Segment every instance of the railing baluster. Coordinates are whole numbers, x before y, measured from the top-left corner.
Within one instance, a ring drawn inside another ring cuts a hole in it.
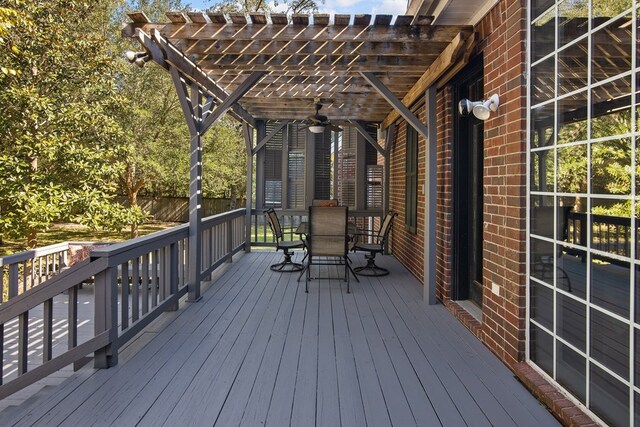
[[[170,270],[169,275],[170,294],[173,295],[177,294],[178,290],[178,247],[177,243],[172,243],[169,248],[169,261],[168,266]],[[174,311],[178,310],[179,305],[177,299],[174,305],[173,303],[168,309],[170,311]]]
[[[19,331],[18,354],[18,376],[22,375],[27,372],[28,366],[28,345],[29,313],[30,312],[26,311],[19,315]]]
[[[22,267],[22,293],[26,292],[27,290],[27,286],[29,274],[28,269],[28,261],[26,260],[21,263]]]
[[[234,220],[230,219],[226,222],[227,230],[227,254],[231,254],[233,250],[233,221]],[[229,256],[227,262],[230,263],[232,262],[232,256]]]
[[[53,299],[50,299],[44,302],[43,313],[43,364],[52,359],[53,331]]]
[[[171,255],[170,246],[165,246],[163,249],[163,254],[164,254],[163,258],[164,264],[163,269],[164,285],[165,292],[163,300],[171,296]]]
[[[9,299],[10,299],[18,295],[19,276],[19,272],[18,263],[9,265],[9,291],[8,295]]]
[[[160,284],[158,267],[159,265],[159,250],[155,250],[153,253],[152,268],[152,272],[153,276],[152,281],[152,308],[157,305],[158,288]]]
[[[4,371],[3,366],[4,368],[4,324],[0,324],[0,385],[4,384],[3,383]]]
[[[77,285],[70,288],[68,292],[68,349],[71,350],[77,346],[77,342],[78,306],[78,290],[79,286]]]
[[[4,280],[4,265],[0,265],[0,303],[4,302],[5,289]],[[8,298],[8,293],[7,294],[7,300]],[[8,288],[7,291],[8,292]]]
[[[132,289],[131,296],[132,318],[132,322],[138,321],[139,317],[139,285],[140,281],[139,270],[139,258],[135,257],[132,261],[131,288]]]
[[[130,263],[126,262],[121,265],[121,330],[125,330],[129,325],[129,278],[129,264]]]
[[[141,264],[142,272],[142,316],[149,312],[149,303],[148,299],[149,297],[148,293],[149,285],[149,267],[150,269],[149,260],[149,254],[144,254],[142,258],[142,266]]]

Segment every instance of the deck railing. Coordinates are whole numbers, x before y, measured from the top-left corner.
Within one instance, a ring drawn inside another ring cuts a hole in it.
[[[275,241],[263,211],[254,209],[252,212],[251,237],[251,246],[275,246]],[[294,210],[276,209],[279,218],[284,232],[284,240],[294,240],[299,238],[295,231],[300,222],[307,221],[308,211],[304,210]],[[370,230],[376,228],[379,224],[383,214],[382,210],[349,210],[349,220],[357,225],[358,229],[365,230]]]
[[[0,303],[14,297],[28,290],[41,284],[67,268],[71,263],[71,251],[83,247],[99,244],[95,242],[63,242],[6,256],[0,258]]]
[[[0,304],[0,354],[4,354],[5,330],[7,323],[17,324],[17,344],[17,374],[4,383],[2,369],[5,359],[0,360],[0,399],[66,366],[80,361],[94,352],[94,366],[107,368],[116,364],[119,348],[165,311],[177,309],[180,298],[186,294],[189,284],[189,263],[188,224],[91,251],[89,258],[41,283]],[[244,247],[245,209],[239,209],[204,219],[202,223],[202,266],[201,277],[205,278]],[[93,320],[94,330],[91,338],[78,344],[78,291],[80,284],[94,282],[93,305]],[[53,357],[53,300],[67,293],[68,312],[66,318],[67,350]],[[38,364],[29,355],[29,312],[34,309],[42,310],[42,360]]]

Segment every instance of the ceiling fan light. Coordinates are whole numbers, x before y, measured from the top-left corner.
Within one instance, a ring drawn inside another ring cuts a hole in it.
[[[319,134],[324,132],[325,127],[320,125],[313,125],[308,128],[311,133]]]

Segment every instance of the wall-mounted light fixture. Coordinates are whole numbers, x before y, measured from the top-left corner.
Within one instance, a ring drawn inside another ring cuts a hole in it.
[[[134,52],[130,50],[129,50],[125,52],[125,56],[130,63],[134,63],[138,66],[142,68],[145,64],[147,62],[151,59],[149,55],[145,52]]]
[[[499,106],[499,96],[495,94],[485,101],[471,101],[467,99],[462,99],[458,105],[459,112],[461,116],[468,116],[472,112],[479,120],[486,120],[490,117],[490,113],[496,111]]]

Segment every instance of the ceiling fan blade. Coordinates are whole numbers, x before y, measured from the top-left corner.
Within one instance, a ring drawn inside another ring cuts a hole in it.
[[[298,132],[300,132],[306,130],[310,127],[314,125],[305,125],[307,126],[298,127]]]
[[[342,132],[342,128],[339,127],[332,124],[329,124],[325,127],[328,129],[335,132]]]

